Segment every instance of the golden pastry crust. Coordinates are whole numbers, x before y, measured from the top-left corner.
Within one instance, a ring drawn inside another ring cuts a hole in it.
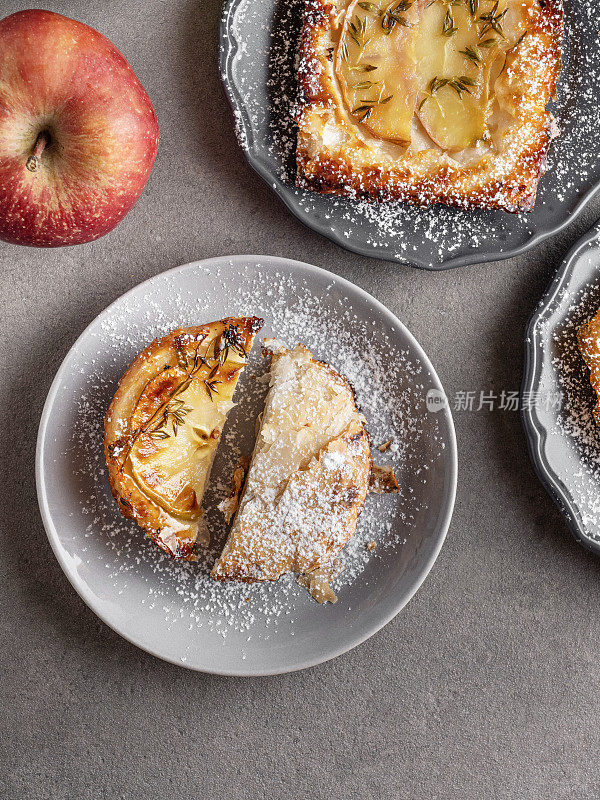
[[[231,398],[256,332],[262,325],[262,320],[249,317],[225,319],[198,327],[179,328],[156,340],[137,356],[122,378],[105,416],[105,454],[111,490],[123,515],[136,521],[149,537],[167,554],[186,560],[195,560],[194,551],[202,509],[201,502],[226,415],[233,404]]]
[[[502,209],[512,212],[533,209],[539,180],[545,169],[547,152],[552,138],[552,117],[545,107],[554,93],[559,72],[563,24],[563,0],[519,0],[517,11],[526,26],[527,35],[507,52],[505,68],[495,80],[494,87],[503,120],[492,135],[492,144],[468,153],[464,158],[451,155],[430,141],[425,147],[394,147],[368,134],[345,107],[334,65],[334,52],[340,38],[343,14],[350,0],[306,0],[298,70],[299,96],[296,119],[299,128],[297,143],[297,186],[317,192],[370,200],[398,200],[424,206],[438,203],[466,208]]]
[[[590,383],[597,397],[597,401],[593,411],[594,418],[596,425],[600,427],[600,309],[593,317],[578,330],[577,337],[579,349],[584,360],[590,371]]]
[[[246,483],[228,540],[211,573],[213,579],[251,582],[273,580],[288,572],[313,573],[328,564],[353,536],[367,494],[372,463],[370,445],[363,418],[356,408],[353,393],[348,381],[327,364],[316,361],[305,347],[299,345],[291,351],[281,346],[272,355],[271,386]]]

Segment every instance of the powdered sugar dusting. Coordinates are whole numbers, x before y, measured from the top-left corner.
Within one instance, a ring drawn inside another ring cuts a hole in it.
[[[590,374],[579,351],[576,332],[600,309],[600,252],[596,239],[580,253],[551,302],[543,308],[535,326],[533,345],[541,348],[543,360],[537,390],[537,404],[535,417],[546,431],[541,436],[544,456],[572,506],[576,524],[588,539],[600,542],[600,434],[592,413],[596,399],[590,383]],[[554,395],[560,399],[557,409],[545,401]]]
[[[551,106],[561,133],[550,149],[547,175],[542,180],[534,212],[514,215],[499,211],[466,211],[438,206],[425,209],[398,203],[373,203],[318,195],[294,188],[296,129],[291,117],[296,97],[296,56],[302,22],[303,0],[283,4],[269,0],[239,0],[226,10],[222,36],[226,52],[224,76],[232,97],[241,146],[261,163],[259,168],[295,212],[324,234],[371,255],[433,267],[463,256],[481,262],[487,254],[510,252],[527,244],[532,238],[561,224],[600,178],[597,155],[600,144],[600,91],[595,77],[600,73],[600,50],[597,39],[597,6],[594,0],[567,3],[563,68],[556,101]]]
[[[232,282],[230,269],[196,266],[194,290],[183,289],[177,273],[162,275],[160,292],[151,286],[142,298],[137,294],[116,304],[91,334],[97,344],[97,356],[87,359],[80,369],[85,390],[76,398],[77,424],[66,454],[77,476],[80,511],[87,523],[83,537],[75,538],[73,547],[83,564],[94,562],[118,593],[127,593],[130,581],[145,583],[144,606],[160,610],[168,625],[184,622],[190,630],[203,626],[226,636],[229,630],[248,631],[249,636],[266,636],[277,628],[277,621],[293,615],[295,605],[307,601],[291,575],[273,584],[216,583],[207,576],[226,538],[226,524],[215,506],[229,493],[231,476],[242,452],[248,456],[252,448],[256,416],[262,409],[268,385],[264,378],[268,363],[256,346],[242,375],[218,454],[205,504],[212,543],[208,550],[199,549],[198,563],[179,563],[165,556],[146,538],[135,524],[122,518],[109,491],[103,453],[103,417],[118,379],[137,352],[153,339],[177,326],[207,323],[205,307],[198,301],[203,286],[224,299],[215,316],[255,314],[265,318],[264,335],[306,344],[317,357],[328,361],[350,380],[374,443],[391,440],[395,444],[384,453],[375,452],[377,463],[394,465],[401,491],[395,496],[369,496],[357,533],[343,552],[345,569],[333,585],[343,603],[344,588],[362,579],[371,559],[385,559],[402,548],[428,510],[422,498],[436,468],[445,455],[447,432],[441,425],[443,417],[427,412],[425,398],[431,378],[411,352],[394,346],[395,333],[379,324],[375,313],[370,320],[359,314],[333,280],[326,291],[313,292],[305,281],[284,272],[251,265]],[[373,539],[377,542],[377,550],[366,547]]]
[[[273,356],[270,373],[270,389],[261,418],[261,424],[238,513],[225,548],[214,568],[212,576],[226,577],[276,578],[284,571],[312,572],[328,563],[352,536],[358,512],[364,501],[371,471],[371,452],[362,417],[356,409],[351,387],[327,366],[313,359],[304,346],[298,345],[292,350],[280,350]]]

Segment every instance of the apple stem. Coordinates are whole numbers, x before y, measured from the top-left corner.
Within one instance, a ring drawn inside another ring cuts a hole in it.
[[[41,131],[36,140],[33,152],[28,158],[26,163],[26,167],[29,171],[34,172],[38,170],[40,163],[40,158],[44,150],[48,145],[50,140],[49,136],[45,131]]]

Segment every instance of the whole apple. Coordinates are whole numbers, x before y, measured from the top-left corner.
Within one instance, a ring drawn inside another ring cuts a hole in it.
[[[156,156],[159,135],[156,115],[149,97],[126,59],[106,37],[87,25],[52,12],[27,9],[0,20],[0,239],[13,243],[42,247],[80,244],[98,238],[113,229],[134,206],[149,178]]]

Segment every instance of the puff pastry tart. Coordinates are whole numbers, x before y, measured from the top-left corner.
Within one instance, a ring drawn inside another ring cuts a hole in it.
[[[579,348],[583,358],[590,371],[590,383],[597,396],[597,401],[593,411],[595,422],[600,428],[600,309],[596,315],[579,329],[577,335]]]
[[[274,580],[288,572],[315,575],[329,564],[353,535],[368,491],[371,468],[371,451],[364,419],[357,409],[350,384],[331,367],[315,360],[302,344],[290,350],[278,343],[270,343],[273,348],[269,391],[251,463],[237,513],[225,546],[211,573],[215,580],[261,581]]]
[[[554,127],[546,105],[554,93],[559,72],[563,23],[563,0],[327,0],[306,0],[298,71],[299,99],[297,110],[297,185],[317,192],[374,200],[401,200],[421,205],[440,203],[468,208],[479,207],[515,211],[532,209]]]
[[[194,546],[198,534],[202,499],[227,413],[233,405],[232,398],[237,381],[262,320],[252,317],[226,319],[197,327],[179,328],[152,343],[138,355],[122,378],[105,417],[105,452],[111,489],[123,515],[136,521],[163,551],[178,558],[194,560]]]

